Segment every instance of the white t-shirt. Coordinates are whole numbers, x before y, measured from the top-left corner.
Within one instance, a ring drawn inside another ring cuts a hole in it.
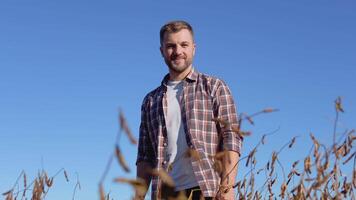
[[[191,158],[184,155],[188,149],[183,123],[181,121],[181,113],[180,100],[182,95],[183,87],[183,81],[168,81],[167,86],[167,111],[166,122],[168,142],[168,150],[169,162],[173,167],[169,174],[173,179],[176,185],[176,191],[187,189],[193,187],[198,186],[192,167]]]

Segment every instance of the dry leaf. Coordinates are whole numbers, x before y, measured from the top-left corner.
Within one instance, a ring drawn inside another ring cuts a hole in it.
[[[99,190],[100,200],[105,200],[105,194],[104,189],[102,185],[103,184],[99,184]]]
[[[7,194],[5,200],[13,200],[14,199],[13,194],[12,192],[11,192]]]
[[[128,137],[131,143],[133,144],[137,144],[137,141],[130,129],[128,125],[127,121],[122,111],[120,111],[119,116],[119,121],[121,130],[125,130],[124,131]]]
[[[307,173],[311,174],[311,161],[310,156],[309,156],[305,158],[304,161],[304,169]]]
[[[354,154],[350,154],[352,155],[348,157],[343,163],[344,166],[347,162],[348,162],[354,157],[356,156],[356,152],[352,153]]]
[[[50,187],[53,185],[53,177],[51,178],[45,180],[47,181],[45,181],[47,186]]]
[[[232,128],[233,131],[237,133],[239,133],[237,134],[241,137],[248,136],[252,135],[252,132],[250,131],[240,131],[234,128]]]
[[[252,117],[251,117],[247,115],[245,116],[248,121],[251,125],[254,125],[254,121],[252,119]]]
[[[220,124],[221,126],[222,124],[222,128],[226,128],[230,126],[230,124],[226,121],[222,119],[218,118],[213,118],[212,121],[213,121]]]
[[[64,171],[64,175],[67,182],[69,182],[68,174],[67,173],[65,169]]]
[[[198,151],[194,149],[190,148],[186,151],[185,156],[188,157],[195,159],[193,160],[197,160],[199,161],[201,159]]]
[[[130,171],[130,170],[123,155],[120,150],[119,146],[117,145],[116,144],[115,151],[116,157],[118,161],[120,166],[122,167],[125,172],[129,173]]]
[[[277,154],[274,150],[272,154],[271,164],[271,168],[274,168],[275,162],[277,158]]]
[[[296,138],[297,137],[293,137],[288,147],[291,148],[295,142]]]
[[[262,137],[261,142],[264,146],[265,143],[265,139],[267,135],[265,133]]]
[[[257,150],[256,146],[249,154],[245,165],[247,167],[251,159],[252,161]]]
[[[262,110],[263,113],[267,113],[279,111],[279,109],[269,108],[264,108],[266,109]]]
[[[24,185],[24,189],[22,195],[22,197],[25,197],[26,193],[27,185],[27,179],[25,171],[23,175]]]
[[[283,199],[284,199],[286,190],[287,188],[287,186],[285,182],[283,182],[282,186],[281,184],[280,195],[279,196]]]
[[[221,151],[217,153],[212,157],[215,159],[219,159],[219,160],[223,159],[223,157],[229,152],[226,150],[222,151]]]
[[[231,126],[231,124],[225,120],[218,118],[213,118],[212,121],[213,121],[220,124],[221,125],[223,129],[228,130],[234,132],[240,136],[242,139],[245,136],[250,136],[252,133],[249,131],[242,131],[238,128],[240,127]]]
[[[10,189],[12,190],[7,190],[9,191],[3,193],[1,194],[5,196],[13,192],[13,189]]]
[[[342,102],[341,97],[338,97],[335,101],[335,107],[338,112],[344,112],[344,109],[343,111],[341,100]]]
[[[168,186],[171,187],[175,187],[175,184],[172,178],[163,170],[157,170],[153,169],[155,170],[150,170],[150,171],[153,176],[157,176],[161,178],[160,179]]]
[[[146,193],[147,189],[148,188],[146,183],[145,180],[141,179],[142,178],[132,179],[120,178],[116,178],[115,177],[114,182],[123,183],[125,183],[130,185],[135,189],[136,193],[136,194],[140,195],[144,195]]]

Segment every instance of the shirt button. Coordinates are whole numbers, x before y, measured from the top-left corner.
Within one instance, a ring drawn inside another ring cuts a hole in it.
[[[167,161],[163,161],[162,164],[165,165],[167,164]]]
[[[163,146],[166,147],[167,145],[166,141],[164,144],[163,142]]]

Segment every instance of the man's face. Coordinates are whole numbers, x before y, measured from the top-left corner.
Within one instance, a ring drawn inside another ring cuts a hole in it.
[[[195,44],[192,35],[189,30],[183,29],[176,33],[165,33],[160,49],[165,61],[170,70],[176,73],[181,73],[185,70],[192,65],[193,58],[195,53]]]

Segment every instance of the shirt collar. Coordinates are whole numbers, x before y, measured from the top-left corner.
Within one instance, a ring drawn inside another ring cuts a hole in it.
[[[190,73],[188,74],[184,80],[186,80],[190,82],[192,82],[196,81],[198,76],[198,73],[194,68],[193,66],[192,69]],[[161,85],[166,86],[167,86],[167,83],[169,79],[169,74],[170,73],[166,74],[161,83]]]

